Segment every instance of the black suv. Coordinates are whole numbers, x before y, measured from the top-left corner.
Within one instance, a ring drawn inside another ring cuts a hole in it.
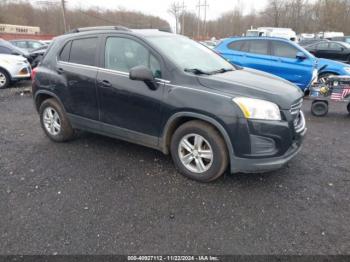
[[[34,71],[33,92],[35,105],[40,115],[42,127],[48,137],[57,142],[67,141],[72,138],[76,129],[88,131],[128,141],[160,150],[166,154],[170,153],[178,170],[187,177],[204,182],[211,181],[222,175],[229,166],[231,173],[243,172],[247,173],[268,171],[279,168],[294,157],[300,150],[302,139],[306,131],[304,117],[301,109],[303,93],[291,83],[259,71],[234,66],[213,51],[185,37],[156,30],[131,30],[121,27],[104,27],[100,28],[81,28],[55,39],[49,48],[39,67]]]

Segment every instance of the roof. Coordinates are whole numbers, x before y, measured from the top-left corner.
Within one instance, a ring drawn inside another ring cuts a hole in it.
[[[225,39],[225,41],[228,40],[279,40],[287,42],[293,42],[285,38],[279,37],[275,37],[259,36],[261,37],[255,36],[248,36],[244,37],[242,36],[238,36],[236,37],[232,37]]]
[[[73,30],[66,33],[65,35],[80,34],[84,34],[84,33],[88,34],[95,33],[105,33],[118,32],[134,34],[145,36],[155,36],[168,35],[171,33],[167,31],[169,30],[163,29],[165,30],[159,29],[130,29],[126,27],[122,26],[99,26],[95,27],[86,27],[73,29]]]

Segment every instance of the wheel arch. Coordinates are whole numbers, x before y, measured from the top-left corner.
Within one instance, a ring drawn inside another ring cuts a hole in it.
[[[39,111],[41,105],[45,100],[53,98],[54,99],[59,103],[63,110],[65,110],[65,108],[63,105],[63,104],[57,95],[49,91],[43,90],[39,90],[41,91],[37,91],[34,96],[34,101],[36,110]]]
[[[2,69],[9,77],[11,81],[12,79],[12,77],[9,71],[5,68],[1,66],[0,67],[1,71]]]
[[[204,122],[209,123],[217,129],[224,140],[229,154],[230,163],[235,156],[233,147],[229,136],[227,132],[223,126],[218,121],[213,118],[209,116],[197,113],[189,112],[179,112],[170,117],[164,127],[162,135],[160,139],[160,147],[161,151],[165,154],[169,154],[170,150],[169,149],[172,136],[178,127],[185,123],[189,121],[196,120],[200,120]]]
[[[318,76],[320,77],[321,76],[326,74],[330,74],[339,75],[339,73],[331,70],[327,70],[319,72]]]

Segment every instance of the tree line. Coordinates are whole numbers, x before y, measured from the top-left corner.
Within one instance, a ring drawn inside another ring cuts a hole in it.
[[[178,18],[180,31],[186,35],[193,38],[206,38],[213,37],[220,38],[241,35],[252,27],[284,27],[291,28],[298,33],[314,33],[326,31],[335,31],[344,33],[350,35],[350,0],[269,0],[264,10],[257,12],[253,9],[248,13],[244,12],[243,5],[238,4],[235,8],[220,15],[217,19],[209,21],[199,20],[196,13],[184,11],[180,13]]]
[[[237,35],[242,35],[248,28],[265,26],[293,28],[298,33],[313,33],[325,31],[340,31],[350,35],[350,0],[269,0],[265,8],[258,12],[252,9],[246,14],[242,4],[237,4],[233,9],[221,14],[216,20],[205,21],[199,19],[196,13],[183,10],[174,10],[174,3],[169,8],[169,12],[175,17],[178,24],[179,32],[192,38],[209,38],[213,37],[220,38]],[[64,30],[61,7],[58,0],[55,5],[48,1],[38,1],[45,2],[38,5],[32,4],[28,1],[20,0],[0,0],[0,23],[39,26],[43,34],[62,34]],[[92,8],[88,9],[76,8],[68,9],[66,13],[68,26],[70,29],[87,26],[116,25],[121,25],[132,28],[156,28],[169,29],[171,25],[166,21],[158,17],[121,9],[111,10]]]
[[[62,10],[59,0],[55,5],[51,2],[43,3],[39,5],[32,4],[28,1],[0,0],[0,23],[21,25],[38,26],[41,28],[41,33],[57,35],[64,33],[64,26],[62,16]],[[66,10],[67,23],[68,29],[72,29],[81,27],[111,25],[122,25],[127,27],[136,29],[141,28],[156,28],[169,29],[170,27],[167,21],[156,16],[146,15],[139,12],[134,12],[121,9],[115,10],[105,10],[94,8],[87,9],[79,8]]]

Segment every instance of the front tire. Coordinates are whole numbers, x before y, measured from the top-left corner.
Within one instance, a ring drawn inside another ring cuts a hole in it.
[[[41,125],[46,135],[52,140],[56,142],[64,142],[70,140],[74,137],[74,131],[69,121],[65,112],[58,102],[54,99],[46,99],[41,105],[39,111]]]
[[[10,77],[6,71],[2,69],[0,69],[0,89],[4,89],[8,87],[9,86],[11,81]]]
[[[220,177],[228,167],[228,155],[226,145],[219,132],[211,125],[204,122],[195,120],[185,123],[176,130],[171,141],[171,152],[174,163],[180,173],[189,178],[202,182],[210,182]]]

